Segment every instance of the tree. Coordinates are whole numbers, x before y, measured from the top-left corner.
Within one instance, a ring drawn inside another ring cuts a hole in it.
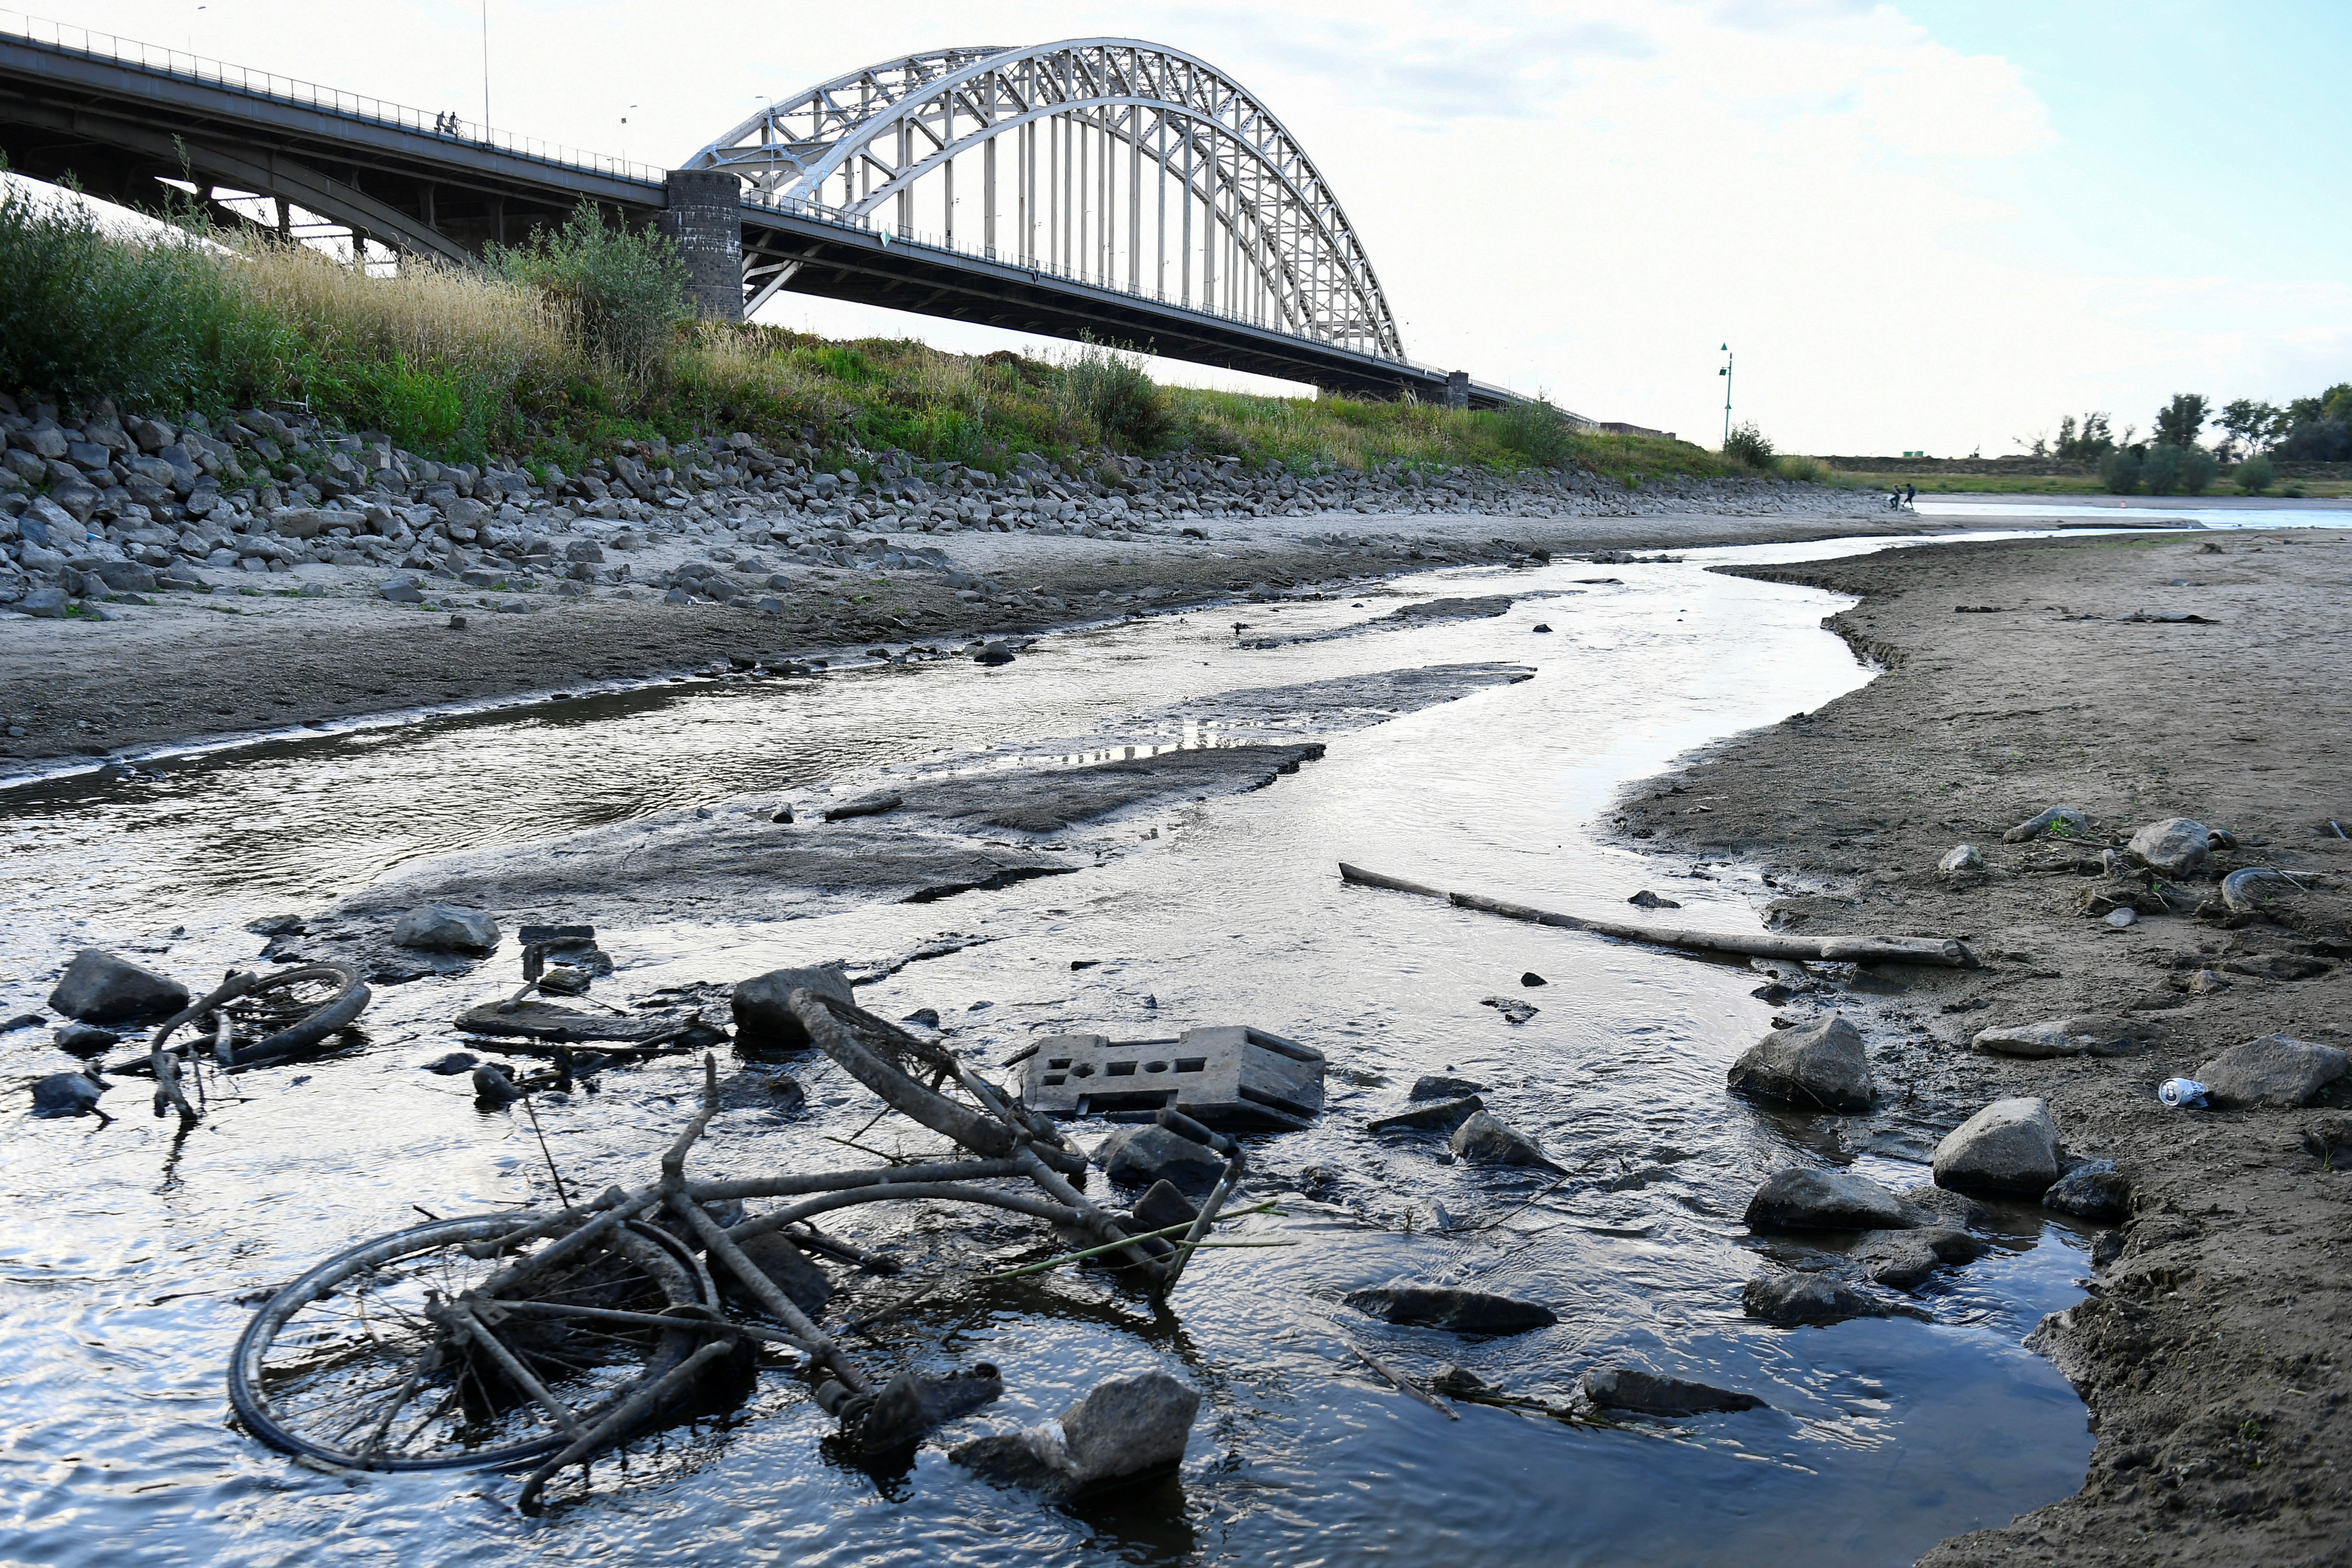
[[[2291,461],[2352,461],[2352,384],[2337,384],[2315,397],[2295,399],[2289,404],[2282,419],[2285,428],[2277,434],[2272,447],[2273,455]]]
[[[2113,451],[2117,446],[2111,433],[2108,416],[2099,411],[2084,415],[2079,426],[2072,414],[2062,416],[2053,450],[2058,459],[2070,461],[2095,461]]]
[[[2208,400],[2200,394],[2176,394],[2168,405],[2157,414],[2154,429],[2155,444],[2186,449],[2195,445],[2208,414]]]
[[[2224,406],[2218,420],[2228,436],[2223,449],[2231,455],[2241,448],[2250,455],[2257,455],[2263,451],[2281,427],[2283,411],[2264,401],[2240,397]]]

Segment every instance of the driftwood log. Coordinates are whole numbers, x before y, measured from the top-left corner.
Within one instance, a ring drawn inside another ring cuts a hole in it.
[[[1470,893],[1450,892],[1377,873],[1342,862],[1339,866],[1343,881],[1441,900],[1460,907],[1534,923],[1667,947],[1801,961],[1907,963],[1964,968],[1977,967],[1977,959],[1959,941],[1948,938],[1883,936],[1835,936],[1810,939],[1780,935],[1717,933],[1643,923],[1597,920],[1539,910]]]

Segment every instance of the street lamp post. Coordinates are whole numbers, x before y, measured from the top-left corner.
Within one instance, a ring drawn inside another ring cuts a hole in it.
[[[1719,369],[1718,374],[1724,378],[1726,396],[1723,441],[1727,448],[1732,403],[1731,398],[1733,356],[1726,342],[1721,347],[1727,357],[1725,365]]]

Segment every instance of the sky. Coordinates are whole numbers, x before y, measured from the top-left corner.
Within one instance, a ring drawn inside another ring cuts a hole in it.
[[[2290,1],[1634,0],[1410,5],[1368,0],[1109,5],[1001,0],[985,6],[906,0],[884,6],[668,0],[373,0],[362,7],[273,0],[77,0],[71,23],[419,107],[480,114],[486,9],[490,122],[517,132],[659,164],[677,163],[766,102],[858,66],[930,47],[1124,35],[1183,48],[1226,71],[1282,120],[1338,193],[1379,274],[1412,359],[1549,396],[1575,412],[1721,440],[1726,343],[1735,356],[1731,414],[1793,452],[1998,457],[2093,408],[2143,429],[2174,392],[2283,401],[2352,377],[2352,205],[2339,199],[2343,151],[2352,126],[2352,6]],[[783,294],[761,319],[841,335],[885,331],[967,351],[1018,343],[1008,333]],[[1170,379],[1263,386],[1230,374],[1159,367]]]

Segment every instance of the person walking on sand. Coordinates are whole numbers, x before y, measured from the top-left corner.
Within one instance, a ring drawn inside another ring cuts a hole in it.
[[[1916,484],[1906,485],[1904,501],[1905,506],[1916,510]]]

